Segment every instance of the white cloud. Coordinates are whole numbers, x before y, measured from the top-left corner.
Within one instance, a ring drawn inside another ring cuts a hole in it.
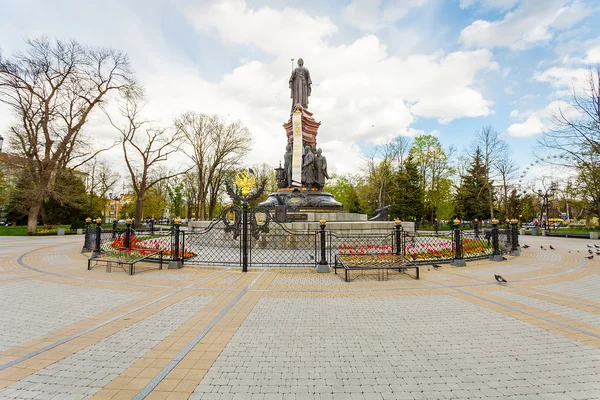
[[[536,81],[549,83],[554,87],[560,89],[580,88],[587,78],[589,71],[584,68],[575,68],[577,69],[558,67],[553,67],[541,72],[535,72],[533,77]]]
[[[462,30],[460,39],[463,44],[468,47],[482,48],[509,47],[516,50],[520,50],[532,47],[539,43],[552,39],[556,31],[568,29],[590,14],[591,10],[583,5],[577,0],[523,0],[516,9],[505,14],[502,19],[494,21],[478,20]]]
[[[511,117],[516,118],[527,118],[524,122],[510,125],[506,132],[511,136],[516,137],[523,137],[530,136],[542,133],[553,127],[552,126],[551,118],[559,109],[564,113],[568,115],[573,112],[572,107],[566,102],[558,100],[552,102],[543,109],[535,111],[520,112],[517,110],[513,110],[510,114]]]
[[[413,8],[421,7],[429,1],[427,0],[413,0],[393,1],[384,2],[381,0],[352,0],[342,11],[342,15],[345,22],[363,31],[372,32],[376,31],[403,18]]]
[[[465,9],[476,5],[486,10],[493,10],[491,9],[500,10],[508,10],[513,8],[520,0],[460,0],[460,8]]]

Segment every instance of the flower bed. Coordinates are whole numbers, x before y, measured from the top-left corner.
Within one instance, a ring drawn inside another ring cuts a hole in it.
[[[165,257],[169,257],[173,255],[175,248],[169,237],[139,238],[134,235],[131,235],[130,242],[130,249],[145,249],[162,250]],[[124,248],[125,237],[123,235],[122,237],[114,239],[110,246],[111,249],[117,249]],[[185,248],[180,243],[179,250],[179,257],[186,259],[197,255]]]

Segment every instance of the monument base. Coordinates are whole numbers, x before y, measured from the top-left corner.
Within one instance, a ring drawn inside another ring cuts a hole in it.
[[[260,203],[258,207],[268,210],[275,210],[277,206],[286,206],[288,212],[310,212],[329,213],[344,212],[343,204],[335,200],[332,194],[322,191],[303,188],[287,188],[281,189],[274,193],[271,193],[265,201]]]

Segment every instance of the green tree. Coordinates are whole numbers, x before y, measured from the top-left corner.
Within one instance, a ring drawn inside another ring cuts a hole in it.
[[[363,213],[355,186],[351,183],[355,180],[349,175],[343,176],[336,175],[334,174],[330,180],[325,184],[324,191],[332,194],[336,200],[342,203],[346,211],[352,213]]]
[[[392,201],[390,209],[390,216],[393,218],[399,218],[402,220],[412,220],[419,221],[423,216],[424,205],[423,202],[423,190],[421,184],[421,176],[419,173],[417,165],[411,157],[405,160],[402,168],[398,169],[395,174],[392,189]]]
[[[455,212],[457,216],[465,220],[472,220],[476,218],[482,220],[490,217],[490,213],[486,190],[489,186],[488,176],[480,148],[477,147],[469,168],[467,170],[465,175],[461,176],[461,184],[457,191],[456,195]]]
[[[85,220],[88,209],[88,197],[85,190],[85,186],[84,182],[70,171],[65,171],[56,179],[56,188],[45,202],[45,213],[42,213],[45,224],[54,224],[58,223],[65,224],[71,224],[77,221]],[[95,207],[100,207],[104,204],[103,199],[96,197]],[[97,215],[101,215],[100,210],[95,210]]]
[[[439,214],[443,204],[447,203],[451,197],[450,188],[447,181],[455,171],[450,165],[450,160],[439,139],[432,135],[423,135],[415,138],[409,151],[409,156],[414,162],[420,177],[419,181],[424,209],[430,222]],[[452,154],[452,149],[448,152]]]
[[[169,207],[170,215],[176,217],[180,217],[182,214],[182,209],[184,204],[183,193],[183,184],[176,181],[171,185],[167,185],[167,192],[169,199]]]

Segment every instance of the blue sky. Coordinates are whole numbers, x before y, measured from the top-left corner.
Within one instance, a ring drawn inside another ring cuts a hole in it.
[[[245,162],[249,164],[267,163],[275,166],[282,157],[286,141],[282,125],[289,116],[290,99],[287,82],[291,67],[290,59],[302,57],[315,83],[308,107],[322,123],[318,141],[332,168],[341,173],[359,171],[361,156],[372,147],[398,135],[436,134],[445,146],[455,145],[459,150],[469,145],[475,132],[488,124],[502,134],[519,165],[531,163],[537,140],[549,126],[549,117],[571,88],[581,85],[587,66],[600,62],[600,24],[595,24],[600,14],[600,4],[593,0],[347,0],[343,1],[233,0],[212,1],[170,0],[81,2],[62,0],[52,2],[0,0],[0,46],[5,56],[24,47],[23,38],[44,35],[63,39],[74,38],[85,44],[108,46],[126,51],[149,96],[146,115],[167,124],[179,114],[188,110],[217,114],[244,122],[253,133],[254,149]],[[99,141],[108,140],[116,134],[98,114],[88,127]],[[0,126],[4,133],[10,117],[3,111]],[[118,154],[107,155],[117,161]]]

